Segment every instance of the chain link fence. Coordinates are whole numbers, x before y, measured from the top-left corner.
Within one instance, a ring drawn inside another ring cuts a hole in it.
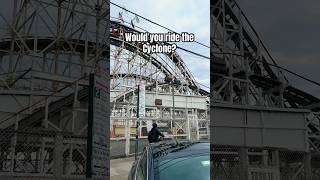
[[[133,118],[125,120],[123,119],[112,119],[111,129],[110,131],[111,135],[110,142],[110,159],[134,155],[137,142],[138,148],[137,153],[142,152],[143,148],[148,145],[148,133],[151,129],[152,123],[156,122],[159,130],[163,133],[165,137],[163,141],[189,140],[194,141],[200,140],[205,141],[209,139],[209,120],[197,119],[173,119],[158,120],[150,119],[146,118],[139,120],[139,130],[138,139],[136,139],[136,134],[137,120]]]
[[[47,177],[64,178],[71,179],[69,178],[80,179],[85,178],[86,166],[86,137],[77,136],[77,137],[57,132],[37,130],[38,131],[26,131],[4,130],[0,130],[0,177],[8,178],[13,175],[17,177],[31,178]]]
[[[302,180],[306,179],[305,168],[304,159],[305,153],[294,152],[292,151],[279,151],[280,165],[280,175],[282,180],[290,180],[294,179],[298,180]]]
[[[238,151],[240,151],[236,148],[228,147],[211,146],[211,179],[218,180],[229,179],[227,180],[239,179],[240,177],[240,167]]]
[[[316,180],[320,179],[319,170],[316,165],[319,164],[317,160],[311,157],[310,153],[296,151],[292,151],[284,149],[268,148],[253,148],[247,147],[227,146],[211,145],[211,179],[216,180],[248,180],[304,180],[308,179]],[[309,176],[306,174],[310,169]]]

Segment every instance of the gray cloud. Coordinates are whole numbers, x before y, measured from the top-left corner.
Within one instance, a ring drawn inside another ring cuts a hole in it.
[[[254,1],[250,0],[241,0],[239,4],[259,34],[278,64],[318,82],[320,82],[320,44],[320,20],[319,22],[320,14],[320,1],[312,0],[299,1],[297,0],[267,0],[269,1],[259,0]],[[296,86],[301,89],[320,97],[320,87],[308,83],[299,79],[289,76],[289,80],[291,80],[291,84]]]

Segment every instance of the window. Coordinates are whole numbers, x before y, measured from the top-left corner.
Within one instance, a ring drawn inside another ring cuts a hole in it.
[[[174,180],[210,180],[210,159],[209,155],[200,155],[198,156],[191,156],[176,158],[172,157],[172,158],[161,162],[158,166],[157,169],[157,174],[156,172],[157,179]]]

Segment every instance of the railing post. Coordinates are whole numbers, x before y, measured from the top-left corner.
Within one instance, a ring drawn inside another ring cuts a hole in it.
[[[129,105],[127,105],[125,125],[125,154],[127,157],[130,153],[130,136],[131,132],[130,123],[129,109]]]
[[[54,147],[53,162],[53,173],[54,177],[59,178],[63,177],[62,176],[63,170],[62,162],[63,164],[63,135],[61,134],[56,134],[54,141],[55,149]]]
[[[187,130],[188,135],[188,139],[190,142],[191,138],[191,133],[190,120],[188,117],[188,114],[187,116],[187,126],[188,132]]]
[[[311,180],[312,178],[311,162],[311,154],[310,152],[306,152],[308,153],[304,154],[304,159],[303,157],[304,163],[305,179],[307,180]]]
[[[15,120],[15,124],[14,129],[15,130],[14,135],[12,141],[12,151],[11,164],[10,171],[13,175],[14,171],[14,167],[16,156],[16,151],[17,139],[18,139],[17,135],[18,125],[19,119],[19,115],[17,115]]]
[[[242,146],[239,150],[239,154],[240,166],[240,180],[248,180],[249,176],[248,178],[248,165],[249,161],[248,160],[248,153],[247,148],[243,148]]]
[[[279,154],[279,150],[273,150],[271,156],[272,154],[272,161],[273,159],[272,164],[274,169],[276,169],[276,174],[274,174],[275,178],[275,180],[280,180],[280,161]]]

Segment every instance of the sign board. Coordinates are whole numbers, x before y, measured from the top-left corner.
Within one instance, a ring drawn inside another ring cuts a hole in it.
[[[228,145],[234,146],[255,147],[262,148],[267,147],[288,149],[294,151],[308,151],[307,124],[306,117],[310,110],[300,109],[271,108],[261,107],[220,104],[217,103],[212,105],[210,112],[211,121],[210,138],[211,144]]]
[[[139,83],[139,117],[144,117],[145,115],[145,101],[146,97],[145,99],[146,94],[145,89],[145,82],[143,81]]]
[[[87,177],[109,177],[109,128],[110,124],[109,117],[109,91],[108,86],[109,84],[107,80],[104,76],[97,76],[94,74],[90,74],[89,90],[88,121],[88,130],[87,153]]]
[[[162,99],[155,99],[155,105],[158,106],[156,105],[161,106],[162,104]]]

